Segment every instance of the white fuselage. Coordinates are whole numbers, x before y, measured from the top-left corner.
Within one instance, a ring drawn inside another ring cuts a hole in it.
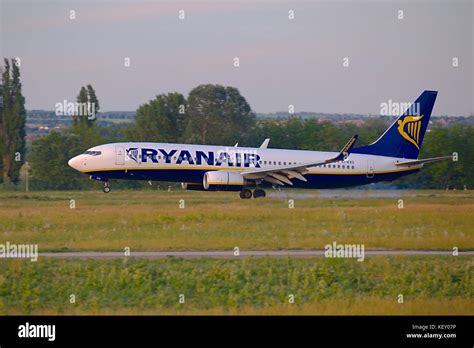
[[[155,180],[198,183],[202,181],[203,172],[221,170],[236,171],[247,171],[255,168],[262,169],[269,169],[321,161],[336,156],[337,152],[295,150],[278,149],[233,147],[181,144],[135,142],[106,144],[94,147],[70,160],[69,165],[78,171],[103,178]],[[420,166],[405,168],[398,167],[394,164],[405,159],[391,157],[352,153],[343,161],[329,164],[310,167],[305,175],[309,180],[305,182],[298,182],[297,187],[319,188],[330,187],[341,187],[361,185],[377,181],[392,180],[397,177],[418,170]]]

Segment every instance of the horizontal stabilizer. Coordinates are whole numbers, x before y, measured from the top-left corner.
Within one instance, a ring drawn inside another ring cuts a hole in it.
[[[453,156],[443,156],[441,157],[437,157],[433,158],[423,159],[411,161],[396,163],[395,164],[396,166],[403,167],[407,167],[419,165],[424,165],[422,164],[436,162],[453,158]]]

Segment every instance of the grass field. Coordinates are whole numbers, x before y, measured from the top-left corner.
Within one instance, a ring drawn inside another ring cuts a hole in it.
[[[374,257],[362,262],[351,260],[314,258],[302,259],[255,258],[224,260],[207,259],[187,260],[170,258],[162,260],[73,260],[41,259],[36,263],[20,260],[11,260],[0,262],[0,314],[276,314],[469,314],[474,315],[474,278],[472,257]],[[70,294],[75,294],[75,303],[70,303]],[[289,294],[294,295],[294,303],[289,303]],[[180,293],[184,295],[184,303],[179,302]],[[403,303],[399,303],[399,294],[403,295]]]
[[[469,192],[421,191],[298,191],[271,192],[269,198],[256,200],[241,200],[236,193],[170,192],[152,190],[148,191],[117,191],[107,195],[100,192],[66,192],[0,193],[0,242],[38,244],[39,251],[122,250],[127,246],[133,250],[180,250],[261,249],[321,249],[331,242],[364,244],[366,249],[452,249],[455,245],[462,250],[474,249],[474,194]],[[466,256],[384,257],[376,256],[358,262],[354,259],[296,258],[174,259],[112,259],[90,260],[41,258],[37,261],[0,259],[0,314],[297,314],[474,314],[474,258]],[[295,303],[288,303],[290,293],[294,295]],[[179,303],[179,295],[184,294],[185,302]],[[75,294],[75,303],[70,303],[70,295]],[[289,208],[289,200],[294,200],[294,208]],[[399,208],[399,199],[403,199],[403,209]],[[400,293],[404,303],[398,303]]]
[[[461,249],[474,249],[474,193],[461,191],[356,191],[291,191],[275,192],[265,199],[251,200],[240,200],[237,193],[179,191],[171,192],[151,190],[147,191],[114,191],[109,194],[95,191],[81,192],[0,193],[0,243],[37,243],[40,251],[121,250],[128,246],[133,250],[193,250],[231,249],[237,246],[242,249],[320,249],[333,242],[365,244],[366,249],[386,248],[417,249],[451,249],[455,246]],[[294,199],[294,209],[289,208],[289,199]],[[398,209],[399,199],[403,199],[403,209]],[[74,199],[75,209],[70,208],[70,199]],[[180,200],[184,200],[184,208],[179,208]]]

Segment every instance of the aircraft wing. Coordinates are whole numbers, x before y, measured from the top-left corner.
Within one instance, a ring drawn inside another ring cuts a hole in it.
[[[282,185],[286,184],[293,185],[291,179],[295,178],[303,181],[307,181],[304,175],[308,170],[311,167],[337,162],[344,160],[350,153],[357,139],[358,135],[354,135],[341,150],[337,156],[324,160],[315,162],[311,162],[303,164],[284,166],[273,168],[246,170],[239,173],[247,180],[263,180],[273,184]]]
[[[454,157],[452,156],[441,156],[443,157],[439,157],[424,159],[416,160],[404,162],[395,163],[396,166],[403,167],[407,167],[419,165],[422,165],[426,163],[436,162],[448,159],[452,159]]]

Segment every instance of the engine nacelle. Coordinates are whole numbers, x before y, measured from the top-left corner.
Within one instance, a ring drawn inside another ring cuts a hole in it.
[[[208,190],[225,191],[240,191],[245,184],[245,180],[242,175],[238,172],[234,171],[226,171],[222,170],[220,171],[209,171],[204,174],[203,181],[203,185],[204,189]]]

